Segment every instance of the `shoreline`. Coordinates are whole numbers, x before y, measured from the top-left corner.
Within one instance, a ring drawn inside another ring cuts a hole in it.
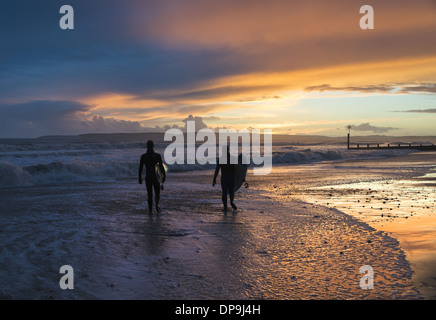
[[[436,273],[434,269],[436,262],[436,210],[434,206],[436,199],[433,192],[435,186],[434,171],[436,167],[435,153],[418,152],[399,157],[383,159],[362,159],[326,164],[325,169],[317,168],[315,173],[307,175],[317,177],[319,181],[303,182],[301,171],[311,172],[311,168],[300,167],[293,171],[297,177],[290,180],[288,187],[282,188],[274,185],[269,188],[282,196],[294,198],[331,208],[335,208],[368,224],[378,230],[387,232],[393,237],[399,240],[401,247],[404,251],[408,260],[413,268],[413,280],[426,299],[436,299]],[[343,177],[338,176],[333,171],[342,171]],[[329,181],[325,182],[324,173],[329,177]],[[303,185],[295,186],[296,182]]]

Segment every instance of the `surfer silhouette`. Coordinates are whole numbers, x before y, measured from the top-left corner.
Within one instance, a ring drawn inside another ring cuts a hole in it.
[[[227,210],[227,195],[229,193],[230,203],[234,211],[238,209],[234,203],[234,191],[235,169],[235,165],[230,163],[230,154],[228,145],[227,149],[223,148],[223,154],[222,159],[228,158],[227,159],[226,163],[219,163],[224,162],[217,158],[217,162],[216,166],[212,185],[215,186],[217,177],[220,169],[221,169],[221,180],[222,196],[222,200],[224,208],[223,211],[226,212]]]
[[[145,178],[148,200],[149,212],[152,213],[153,201],[153,190],[154,188],[155,197],[156,209],[158,213],[162,212],[159,206],[160,194],[160,190],[161,188],[160,183],[156,175],[156,165],[158,164],[160,169],[164,176],[162,183],[165,181],[166,177],[165,171],[163,165],[162,159],[160,154],[154,152],[154,142],[150,139],[147,143],[147,152],[141,156],[140,160],[139,171],[139,184],[142,184],[143,181],[142,176],[143,168],[145,165]]]

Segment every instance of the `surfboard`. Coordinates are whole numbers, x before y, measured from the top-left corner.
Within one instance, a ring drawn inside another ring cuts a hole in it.
[[[158,164],[155,165],[155,171],[157,179],[158,179],[159,183],[162,183],[164,178],[164,174],[165,176],[168,170],[167,166],[164,164],[162,164],[163,167],[165,172],[162,172],[160,167],[158,162]]]
[[[238,164],[235,164],[235,169],[234,188],[234,192],[238,191],[244,182],[245,181],[248,165],[249,164],[243,164],[243,156],[241,153],[238,157]]]
[[[230,164],[234,164],[234,192],[235,192],[240,189],[245,180],[246,175],[248,166],[248,164],[243,164],[243,155],[239,154],[238,158],[231,156]],[[222,163],[227,161],[223,161],[219,160],[221,164]],[[248,187],[248,183],[247,186],[245,187]]]

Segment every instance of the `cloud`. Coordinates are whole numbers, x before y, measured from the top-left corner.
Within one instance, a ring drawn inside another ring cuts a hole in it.
[[[323,0],[299,1],[284,0],[220,1],[188,0],[128,0],[124,1],[106,0],[85,1],[72,0],[68,3],[75,9],[75,30],[59,30],[59,0],[39,1],[6,1],[0,12],[2,46],[0,50],[0,106],[7,117],[1,120],[1,134],[74,133],[79,130],[141,130],[141,126],[169,123],[168,119],[177,118],[178,122],[188,114],[206,115],[223,115],[236,105],[263,100],[276,100],[283,92],[304,89],[308,91],[338,90],[386,93],[436,93],[435,84],[421,82],[433,79],[436,71],[436,42],[430,40],[436,37],[435,0],[380,0],[376,6],[376,30],[362,31],[359,26],[361,0]],[[100,105],[98,111],[90,106],[101,104],[93,98],[116,95],[133,97],[118,104]],[[13,115],[7,105],[31,112],[22,116]],[[239,105],[238,118],[247,119],[247,112]],[[395,78],[415,85],[390,84]],[[44,106],[36,107],[36,101],[53,101]],[[71,101],[80,101],[83,105],[72,105]]]
[[[418,113],[436,113],[436,108],[430,108],[428,109],[415,109],[403,111],[395,111],[397,112],[401,112]]]
[[[172,95],[168,95],[164,97],[160,96],[159,98],[164,98],[167,100],[181,100],[188,99],[189,101],[196,100],[200,100],[223,99],[243,95],[243,98],[239,99],[242,101],[249,101],[258,100],[258,98],[248,97],[244,96],[248,93],[249,94],[256,92],[263,91],[267,92],[271,90],[277,89],[277,86],[224,86],[222,87],[217,87],[193,91],[188,91]],[[272,98],[279,98],[281,97],[275,96]],[[269,96],[264,96],[263,99],[267,98]]]
[[[34,137],[39,135],[63,133],[68,134],[73,132],[73,127],[80,126],[81,119],[90,108],[90,106],[75,102],[67,101],[31,101],[26,103],[6,105],[0,105],[0,136],[5,137]]]
[[[354,86],[344,86],[340,87],[336,86],[332,86],[328,84],[322,84],[324,85],[308,86],[303,89],[308,92],[313,91],[318,91],[322,92],[327,91],[336,91],[359,92],[381,92],[383,93],[392,92],[397,89],[392,85],[376,85]]]
[[[126,121],[94,114],[91,106],[76,102],[70,101],[32,101],[21,104],[5,105],[0,105],[0,137],[5,138],[29,138],[44,135],[72,134],[93,133],[111,133],[126,132],[128,133],[157,131],[161,132],[171,127],[171,125],[150,127],[144,127],[139,121]],[[196,122],[200,127],[205,125],[200,117],[195,117]]]
[[[429,93],[431,94],[436,93],[436,83],[427,83],[419,85],[409,84],[398,84],[392,84],[365,85],[357,86],[333,86],[329,84],[316,85],[312,86],[307,86],[303,89],[308,92],[315,91],[323,92],[326,91],[336,91],[357,92],[361,92],[366,93],[370,92],[383,93],[396,93],[400,94],[411,93]]]
[[[436,93],[436,83],[424,83],[426,84],[416,85],[412,85],[404,86],[401,91],[404,93],[413,93],[417,92],[430,93]]]
[[[357,131],[371,131],[374,133],[384,133],[388,132],[392,130],[397,130],[400,128],[388,127],[381,127],[370,125],[370,123],[363,123],[359,125],[352,125],[351,128],[352,130]]]
[[[106,118],[102,116],[95,115],[89,120],[85,120],[80,122],[86,131],[98,132],[99,133],[103,132],[107,133],[118,132],[139,132],[144,131],[145,128],[138,122],[135,121],[117,120],[113,118]]]
[[[215,99],[230,96],[243,100],[242,93],[249,93],[248,99],[253,96],[272,95],[289,84],[289,77],[271,85],[270,79],[253,86],[216,86],[215,82],[228,77],[243,75],[277,73],[345,65],[413,58],[436,52],[436,42],[427,39],[434,39],[436,26],[434,1],[424,0],[411,1],[401,0],[386,0],[376,5],[377,25],[373,32],[362,31],[358,26],[360,1],[324,0],[302,1],[276,0],[235,1],[231,0],[209,1],[193,0],[127,1],[70,1],[76,12],[75,30],[68,32],[60,30],[57,23],[59,3],[54,0],[47,0],[42,2],[27,1],[25,5],[9,1],[0,13],[2,46],[2,59],[0,63],[0,85],[3,97],[11,99],[18,96],[26,100],[47,99],[70,100],[111,92],[122,93],[142,97],[155,96],[162,100],[170,99],[175,102],[183,100]],[[263,87],[265,92],[254,93]]]
[[[246,48],[258,51],[269,47],[277,48],[277,44],[305,42],[309,38],[326,49],[330,39],[339,37],[351,40],[352,36],[357,36],[362,40],[369,34],[362,34],[358,24],[360,16],[358,10],[362,4],[361,1],[353,0],[346,1],[336,0],[327,1],[321,0],[301,1],[279,0],[264,0],[242,1],[224,0],[216,1],[186,0],[182,2],[175,0],[162,0],[154,2],[148,2],[135,9],[142,13],[146,10],[153,13],[153,19],[145,19],[139,14],[131,19],[132,32],[137,36],[151,38],[169,45],[181,47],[207,47]],[[376,6],[377,24],[377,35],[372,34],[372,39],[386,33],[397,36],[396,32],[435,26],[434,13],[436,8],[432,0],[416,0],[413,4],[406,0],[385,0]],[[391,41],[383,47],[392,45]],[[301,49],[297,48],[292,54]],[[404,46],[405,51],[410,49]]]
[[[187,127],[187,122],[190,121],[194,121],[195,123],[195,130],[198,131],[202,129],[208,128],[208,126],[203,122],[203,118],[197,116],[195,117],[191,115],[190,115],[185,119],[183,121],[185,124],[185,131]]]

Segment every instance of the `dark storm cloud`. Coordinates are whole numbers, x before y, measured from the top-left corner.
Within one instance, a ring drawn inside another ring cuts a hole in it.
[[[159,89],[180,88],[227,73],[219,62],[226,59],[226,54],[218,51],[198,50],[194,52],[182,52],[166,48],[144,38],[132,38],[128,24],[136,6],[144,1],[74,1],[67,2],[74,8],[75,30],[60,30],[59,25],[59,8],[63,3],[59,1],[18,1],[3,2],[0,14],[0,36],[2,43],[0,50],[0,86],[3,99],[43,99],[54,96],[61,96],[69,100],[85,96],[113,92],[145,95]],[[144,20],[149,13],[145,12]]]

